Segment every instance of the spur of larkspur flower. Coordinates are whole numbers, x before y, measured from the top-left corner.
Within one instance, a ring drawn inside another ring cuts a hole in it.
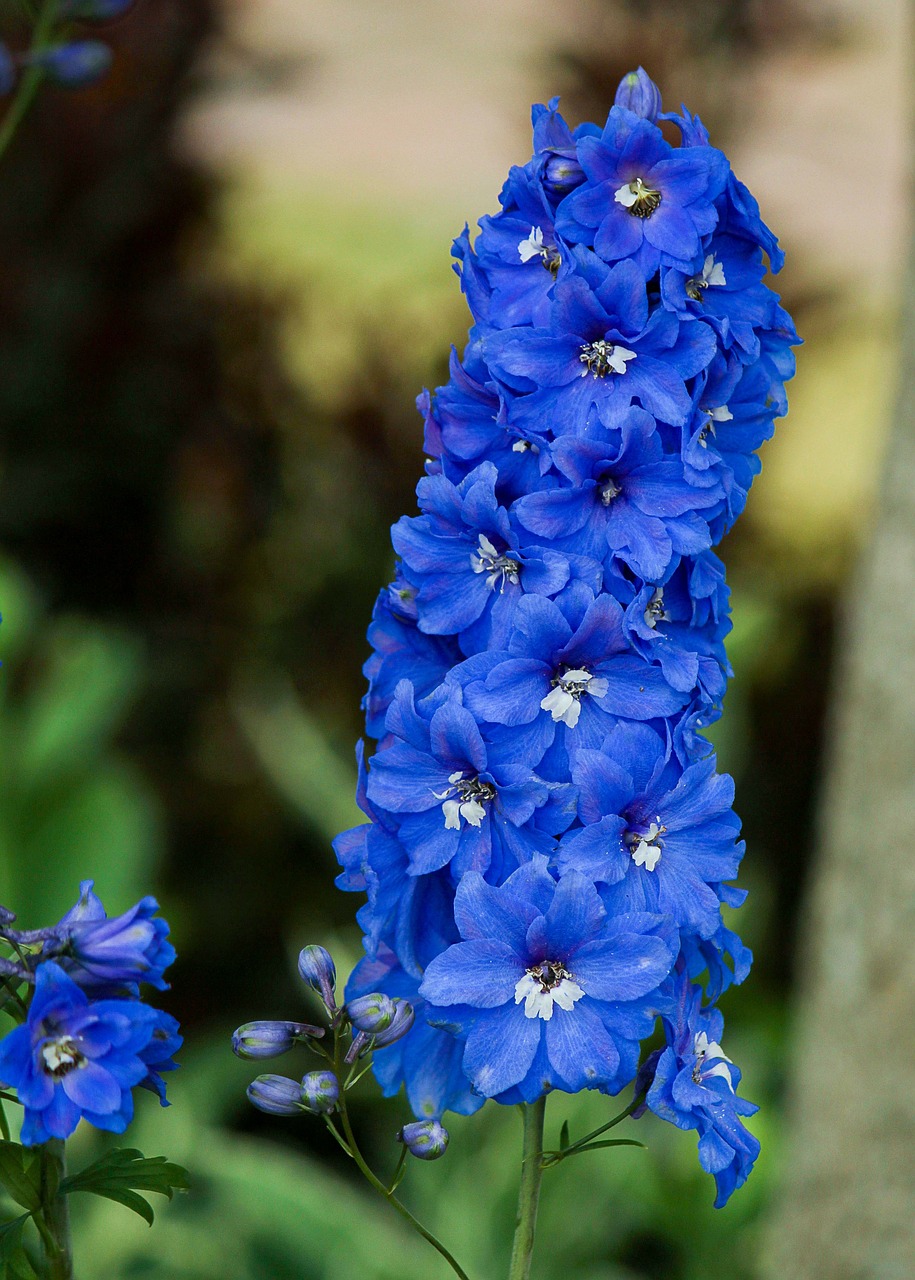
[[[751,1104],[733,1102],[737,1068],[718,1055],[722,1032],[714,1000],[749,971],[750,953],[721,915],[745,897],[734,883],[742,852],[731,780],[718,772],[705,732],[718,719],[730,669],[723,644],[731,625],[724,566],[713,550],[741,513],[759,466],[757,452],[784,411],[797,334],[764,276],[783,265],[776,238],[697,116],[663,114],[659,90],[641,68],[623,79],[605,125],[565,123],[555,100],[533,109],[533,154],[509,171],[498,210],[458,236],[452,252],[473,320],[465,350],[452,353],[446,385],[420,395],[427,473],[417,486],[420,512],[395,524],[396,580],[378,599],[369,636],[367,728],[378,747],[360,758],[359,804],[369,821],[337,838],[341,888],[367,894],[358,916],[367,953],[347,985],[347,1000],[377,993],[410,1004],[413,1025],[372,1062],[385,1094],[403,1087],[419,1121],[477,1109],[484,1098],[527,1103],[550,1089],[617,1091],[635,1079],[640,1047],[663,1016],[669,1048],[649,1060],[652,1110],[700,1133],[700,1159],[719,1181],[719,1204],[748,1175],[757,1147],[737,1120]],[[659,119],[679,129],[679,147],[662,134]]]

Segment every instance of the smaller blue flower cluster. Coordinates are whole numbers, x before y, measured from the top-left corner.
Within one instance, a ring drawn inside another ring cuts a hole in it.
[[[359,915],[367,952],[348,991],[383,991],[411,1001],[417,1015],[412,1031],[374,1063],[388,1094],[403,1086],[418,1117],[473,1111],[485,1101],[530,1102],[550,1089],[618,1092],[636,1077],[641,1047],[662,1017],[669,1048],[657,1058],[647,1106],[680,1126],[700,1130],[700,1161],[717,1179],[720,1204],[748,1175],[757,1147],[738,1119],[751,1109],[735,1095],[738,1074],[720,1050],[720,1014],[702,1007],[711,1001],[749,970],[750,954],[721,916],[745,897],[734,884],[743,850],[730,777],[720,774],[703,732],[719,715],[729,671],[723,640],[730,626],[723,565],[712,550],[742,511],[759,464],[757,451],[784,410],[797,333],[763,276],[783,258],[755,203],[695,116],[661,115],[659,91],[641,69],[624,79],[606,123],[569,129],[553,102],[533,109],[534,155],[509,173],[497,215],[483,218],[475,245],[465,229],[453,248],[474,323],[462,358],[452,352],[449,382],[418,401],[425,420],[426,475],[417,486],[420,513],[393,526],[398,579],[379,599],[369,632],[367,729],[379,748],[361,774],[359,802],[370,821],[337,837],[341,888],[368,894]],[[670,145],[657,120],[677,126],[681,145]]]
[[[118,917],[109,919],[91,881],[84,881],[77,904],[53,927],[26,932],[12,929],[13,913],[3,910],[0,940],[14,951],[18,959],[0,961],[0,977],[7,991],[3,1011],[20,1022],[0,1042],[0,1083],[15,1090],[25,1113],[20,1138],[26,1147],[71,1136],[82,1117],[99,1129],[122,1134],[133,1117],[132,1089],[138,1085],[156,1092],[162,1105],[167,1105],[162,1074],[177,1067],[172,1057],[182,1044],[176,1019],[140,1000],[140,983],[166,990],[164,973],[175,957],[166,922],[156,915],[158,904],[149,896]],[[30,989],[31,1000],[10,993]]]
[[[0,95],[10,93],[16,86],[22,72],[38,68],[53,82],[65,88],[83,88],[95,83],[109,71],[113,54],[109,45],[99,39],[82,37],[79,30],[82,25],[103,23],[120,17],[133,6],[134,0],[60,0],[56,17],[56,25],[49,30],[44,38],[25,52],[16,54],[0,42]]]

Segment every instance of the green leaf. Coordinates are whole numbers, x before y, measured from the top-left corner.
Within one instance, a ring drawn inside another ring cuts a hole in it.
[[[563,1122],[560,1134],[560,1150],[563,1151],[569,1147],[570,1143],[570,1133],[568,1120]]]
[[[631,1146],[646,1149],[646,1145],[636,1140],[624,1139],[617,1139],[613,1140],[606,1140],[590,1143],[583,1146],[568,1150],[565,1155],[569,1156],[579,1154],[583,1152],[597,1149],[624,1146]]]
[[[15,1219],[0,1224],[0,1280],[35,1280],[35,1272],[30,1263],[22,1245],[22,1232],[31,1215],[27,1213]]]
[[[7,1141],[0,1141],[0,1182],[14,1201],[30,1212],[37,1211],[41,1205],[40,1174],[40,1157],[37,1151],[28,1151],[19,1144]]]
[[[128,1207],[152,1225],[155,1215],[150,1204],[138,1191],[151,1192],[164,1195],[171,1201],[175,1190],[186,1190],[190,1186],[187,1171],[179,1165],[168,1162],[165,1156],[147,1158],[137,1149],[114,1149],[80,1172],[65,1179],[59,1188],[62,1194],[84,1191],[107,1198]]]

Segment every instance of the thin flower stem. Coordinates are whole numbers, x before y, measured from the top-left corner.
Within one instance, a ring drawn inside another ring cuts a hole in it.
[[[44,76],[44,70],[39,66],[29,65],[21,78],[16,92],[0,124],[0,158],[4,154],[33,102]],[[30,52],[34,53],[44,47],[51,33],[57,10],[56,0],[44,0],[39,11],[32,37]]]
[[[8,1143],[11,1139],[11,1133],[4,1109],[0,1100],[0,1136]],[[10,1095],[0,1093],[0,1097],[5,1099],[10,1097]]]
[[[433,1246],[449,1265],[460,1280],[469,1280],[468,1276],[444,1245],[413,1216],[411,1212],[396,1197],[393,1193],[374,1173],[365,1160],[358,1146],[350,1121],[346,1104],[345,1090],[341,1090],[338,1106],[340,1118],[344,1133],[351,1154],[360,1171],[373,1188],[412,1226],[414,1230]],[[338,1046],[335,1053],[335,1064],[338,1076],[342,1065],[342,1056]],[[340,1036],[337,1036],[336,1045],[340,1045]]]
[[[73,1267],[70,1231],[69,1197],[59,1192],[60,1185],[66,1175],[66,1151],[64,1141],[52,1140],[41,1146],[41,1207],[39,1214],[43,1222],[44,1230],[36,1217],[45,1247],[46,1280],[73,1280]]]
[[[554,1167],[569,1155],[573,1154],[620,1123],[628,1117],[644,1102],[645,1096],[644,1092],[636,1096],[627,1108],[608,1122],[592,1131],[563,1150],[558,1152],[551,1152],[545,1167]]]
[[[509,1280],[529,1280],[533,1254],[542,1172],[543,1139],[546,1099],[545,1095],[534,1103],[523,1105],[524,1131],[521,1176],[516,1224],[509,1276]]]

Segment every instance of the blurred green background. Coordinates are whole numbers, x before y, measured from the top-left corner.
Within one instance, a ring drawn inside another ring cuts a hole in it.
[[[560,91],[569,119],[603,119],[620,75],[641,61],[661,84],[669,107],[686,100],[753,187],[789,254],[779,287],[806,340],[789,420],[768,447],[748,512],[724,548],[734,597],[733,683],[716,737],[723,767],[735,773],[748,848],[741,930],[758,957],[749,983],[725,997],[729,1053],[742,1067],[764,1152],[748,1186],[719,1214],[693,1138],[644,1119],[637,1134],[650,1148],[597,1153],[547,1175],[535,1275],[581,1280],[749,1278],[778,1167],[786,1040],[836,619],[855,550],[866,533],[892,394],[895,270],[903,211],[893,185],[903,131],[894,7],[709,0],[391,3],[147,0],[107,32],[117,52],[111,77],[79,96],[48,89],[0,168],[0,423],[0,597],[2,604],[0,895],[29,927],[57,919],[88,875],[113,913],[154,889],[180,952],[163,1005],[182,1020],[186,1040],[168,1111],[141,1097],[130,1143],[188,1165],[194,1189],[162,1209],[155,1231],[107,1201],[76,1203],[76,1246],[84,1277],[425,1280],[445,1270],[360,1183],[318,1123],[270,1121],[247,1106],[243,1088],[257,1070],[232,1058],[227,1037],[244,1019],[308,1015],[293,959],[306,940],[331,946],[343,967],[358,957],[357,899],[336,892],[330,838],[357,818],[352,797],[366,626],[377,589],[392,576],[387,527],[413,504],[423,456],[414,394],[445,379],[448,344],[461,344],[468,320],[449,263],[450,236],[494,206],[503,172],[528,156],[527,107]],[[521,1128],[514,1113],[493,1108],[454,1125],[447,1160],[411,1169],[404,1194],[478,1277],[504,1273],[513,1218]],[[381,1168],[392,1166],[403,1103],[383,1105],[367,1079],[355,1103],[358,1126]],[[578,1131],[608,1118],[607,1100],[585,1096],[551,1102],[553,1130],[567,1116]],[[850,93],[878,82],[882,93],[845,125],[843,158],[823,142]],[[855,202],[856,156],[886,177],[879,201]],[[82,1129],[73,1143],[75,1164],[95,1156],[104,1140]],[[21,45],[22,31],[6,11],[2,35]]]

